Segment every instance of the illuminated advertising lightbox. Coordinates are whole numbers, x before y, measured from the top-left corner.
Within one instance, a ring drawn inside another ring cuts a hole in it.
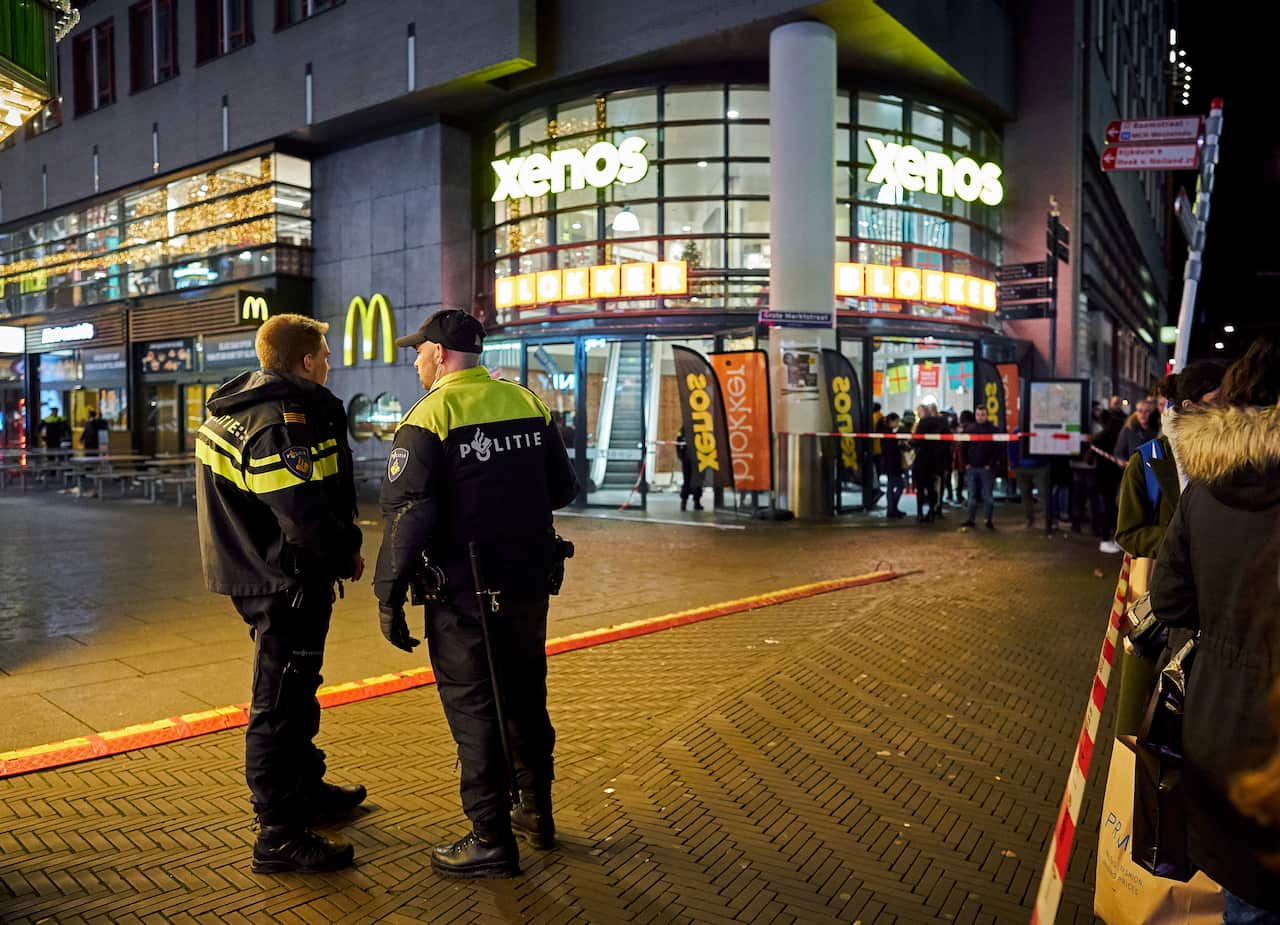
[[[596,142],[584,151],[576,148],[555,149],[549,155],[537,153],[490,162],[498,182],[492,202],[532,198],[573,190],[582,190],[587,187],[604,188],[616,182],[627,184],[639,182],[648,173],[649,161],[642,152],[647,142],[643,137],[629,136],[616,145],[607,141]]]
[[[954,160],[941,152],[923,151],[913,145],[903,145],[868,137],[866,142],[876,162],[866,175],[868,183],[879,183],[915,192],[923,191],[948,197],[956,197],[968,202],[980,202],[989,206],[1000,205],[1004,196],[1001,167],[991,161],[980,165],[970,157],[964,157]]]

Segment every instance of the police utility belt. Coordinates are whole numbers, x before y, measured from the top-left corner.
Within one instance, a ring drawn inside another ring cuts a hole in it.
[[[413,605],[444,602],[451,590],[445,571],[432,558],[425,549],[420,555],[420,562],[410,582],[410,600]],[[546,579],[546,592],[550,595],[558,595],[564,581],[566,560],[574,557],[576,546],[570,541],[555,534],[552,544],[552,552]],[[495,597],[498,592],[491,592]]]

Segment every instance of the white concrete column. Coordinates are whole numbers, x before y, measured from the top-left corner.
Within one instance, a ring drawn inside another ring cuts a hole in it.
[[[835,346],[834,321],[835,198],[834,183],[836,76],[836,36],[828,26],[814,21],[783,25],[772,32],[770,42],[770,221],[771,255],[769,308],[776,311],[815,313],[830,319],[807,329],[774,327],[770,332],[769,346],[775,429],[781,433],[830,431],[829,414],[815,378],[800,373],[812,356],[813,376],[819,375],[819,349]],[[776,480],[778,506],[803,517],[831,512],[828,485],[819,457],[820,443],[817,439],[779,437]]]

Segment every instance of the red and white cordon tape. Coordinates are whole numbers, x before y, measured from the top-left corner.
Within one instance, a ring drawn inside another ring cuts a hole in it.
[[[1123,560],[1108,623],[1081,731],[1071,765],[1066,788],[1060,807],[1032,918],[1032,925],[1052,925],[1059,907],[1066,873],[1109,681],[1119,640],[1119,629],[1128,596],[1131,559],[1127,553]]]
[[[929,434],[866,432],[777,432],[781,435],[851,438],[956,442],[1010,442],[1035,435],[1031,433],[953,434]],[[1067,433],[1055,432],[1045,435],[1057,440],[1086,440],[1089,438]]]

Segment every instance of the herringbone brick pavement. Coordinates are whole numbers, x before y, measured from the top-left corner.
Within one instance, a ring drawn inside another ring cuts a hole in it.
[[[1096,555],[1080,544],[1027,543],[1009,536],[995,556],[960,553],[961,567],[759,610],[552,659],[550,708],[559,732],[556,797],[560,844],[553,852],[524,852],[521,878],[472,884],[440,880],[429,871],[428,847],[462,832],[452,746],[434,690],[414,691],[326,711],[321,734],[334,779],[367,783],[369,807],[342,830],[358,850],[356,868],[326,876],[257,876],[247,870],[251,830],[240,767],[242,738],[234,731],[55,771],[0,781],[0,918],[7,922],[355,922],[721,923],[725,922],[1026,923],[1092,674],[1115,576],[1094,577]],[[1092,922],[1090,897],[1101,775],[1096,769],[1059,922]],[[1094,769],[1107,768],[1107,749],[1099,749]]]

